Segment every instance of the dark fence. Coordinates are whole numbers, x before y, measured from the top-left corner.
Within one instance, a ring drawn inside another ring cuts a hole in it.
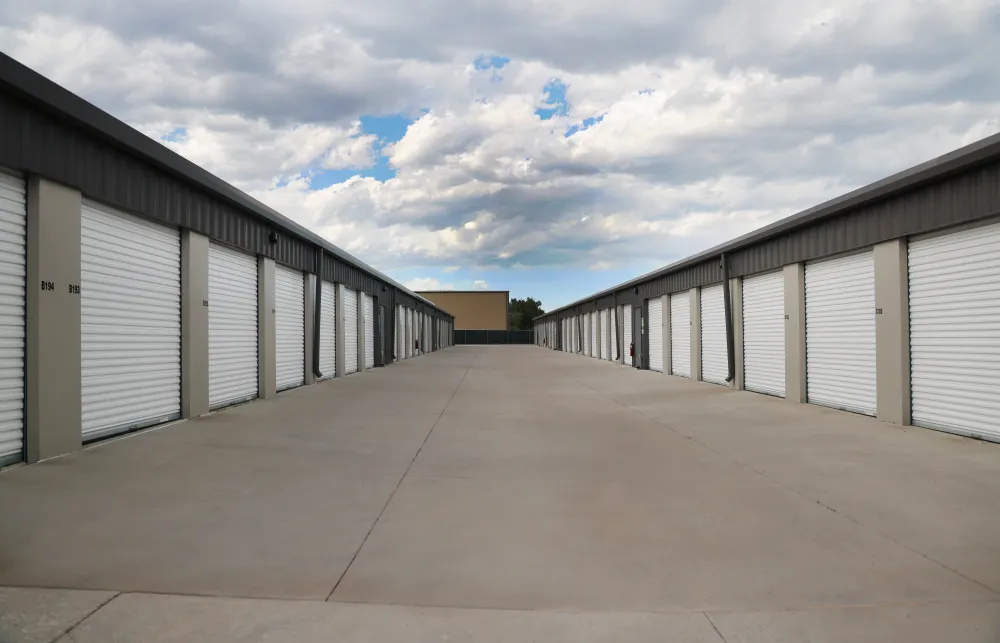
[[[534,343],[534,331],[529,330],[454,330],[454,345],[474,345],[516,344],[529,345]]]

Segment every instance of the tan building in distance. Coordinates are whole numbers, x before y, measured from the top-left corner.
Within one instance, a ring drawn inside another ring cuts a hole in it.
[[[509,291],[424,291],[417,293],[455,317],[454,330],[509,330]]]

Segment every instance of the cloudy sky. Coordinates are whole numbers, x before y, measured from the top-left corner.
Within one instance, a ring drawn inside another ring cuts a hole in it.
[[[540,299],[549,310],[1000,130],[1000,0],[489,0],[228,0],[3,0],[0,4],[0,49],[414,288],[493,288]]]

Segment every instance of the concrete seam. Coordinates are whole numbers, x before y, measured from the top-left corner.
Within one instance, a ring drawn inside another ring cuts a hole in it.
[[[107,605],[116,598],[121,595],[121,592],[117,592],[101,603],[95,608],[89,612],[83,617],[68,627],[54,638],[52,639],[50,643],[58,641],[63,638],[69,636],[71,632],[88,619],[101,609]]]
[[[709,612],[702,612],[702,613],[706,619],[710,624],[720,639],[723,643],[727,643],[726,639],[721,632],[708,613]]]
[[[989,586],[953,568],[910,546],[905,544],[878,530],[869,526],[817,499],[812,497],[777,480],[739,460],[735,459],[712,448],[703,442],[692,436],[681,433],[660,418],[648,415],[581,381],[573,378],[579,384],[627,409],[666,428],[680,437],[692,441],[708,451],[749,471],[772,483],[805,499],[813,502],[855,524],[937,565],[950,572],[959,576],[996,595],[1000,595],[1000,590]]]
[[[435,422],[428,432],[398,481],[396,485],[370,527],[361,543],[335,584],[327,596],[326,601],[330,600],[352,566],[358,556],[400,487],[407,476],[412,466],[450,405],[461,386],[483,351],[479,351],[472,360]]]

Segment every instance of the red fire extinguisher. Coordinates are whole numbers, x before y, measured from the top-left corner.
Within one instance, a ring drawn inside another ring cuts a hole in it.
[[[634,342],[632,343],[630,343],[630,350],[629,348],[630,353],[630,357],[634,357]]]

